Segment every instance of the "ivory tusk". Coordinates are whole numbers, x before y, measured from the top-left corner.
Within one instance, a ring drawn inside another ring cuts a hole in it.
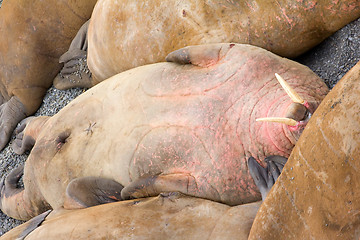
[[[290,86],[279,74],[275,73],[275,75],[277,79],[290,98],[291,98],[293,102],[297,103],[304,104],[305,102],[298,94],[295,90],[290,87]]]
[[[299,123],[295,120],[290,118],[271,117],[268,117],[264,118],[260,118],[256,119],[256,121],[271,122],[283,123],[290,126],[295,126]]]

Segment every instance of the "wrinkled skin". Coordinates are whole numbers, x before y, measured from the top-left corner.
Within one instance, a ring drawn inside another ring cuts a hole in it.
[[[39,227],[34,229],[24,240],[39,239],[119,239],[120,235],[122,239],[243,239],[247,239],[252,223],[261,202],[257,202],[233,207],[226,205],[203,199],[183,196],[177,193],[170,193],[151,198],[123,201],[115,203],[105,204],[94,207],[78,210],[61,210],[53,211]],[[1,240],[11,239],[12,240],[24,235],[28,229],[33,229],[29,226],[34,219],[12,230],[1,237]]]
[[[350,0],[330,1],[326,0],[308,1],[263,0],[253,1],[247,1],[213,0],[209,1],[197,0],[173,1],[167,2],[159,0],[132,1],[126,0],[121,1],[99,0],[94,9],[91,19],[88,32],[88,64],[93,76],[93,84],[97,83],[127,69],[143,65],[162,61],[166,55],[175,50],[186,46],[213,43],[233,42],[238,43],[245,43],[261,47],[284,57],[296,57],[315,46],[336,31],[348,23],[360,17],[360,7],[359,0]]]
[[[360,130],[360,106],[359,102],[360,92],[360,62],[358,62],[335,86],[323,101],[314,114],[295,147],[281,175],[259,210],[250,233],[250,239],[299,239],[299,235],[303,239],[359,239],[360,233],[359,211],[360,207],[360,164],[359,160],[360,152],[360,142],[359,138]]]
[[[63,206],[66,198],[71,198],[72,187],[66,194],[65,189],[73,179],[89,176],[111,179],[120,184],[114,194],[121,190],[121,199],[155,196],[164,191],[178,191],[188,195],[200,197],[232,205],[236,205],[260,200],[260,194],[249,174],[246,160],[252,156],[263,165],[265,156],[276,155],[288,157],[292,149],[308,120],[304,115],[298,126],[290,127],[284,124],[255,122],[255,118],[271,116],[291,116],[293,103],[275,79],[274,72],[278,72],[308,103],[308,111],[313,112],[329,90],[326,86],[308,67],[277,56],[265,50],[253,46],[232,44],[213,44],[188,47],[171,53],[166,59],[175,63],[160,63],[136,68],[117,75],[82,94],[54,116],[31,119],[24,123],[13,149],[20,153],[26,150],[22,147],[35,144],[26,162],[24,172],[24,189],[18,189],[7,183],[2,187],[1,202],[3,212],[15,218],[28,219],[51,207],[55,209]]]
[[[0,9],[0,116],[0,151],[6,145],[17,123],[27,116],[31,115],[37,110],[41,103],[47,89],[50,87],[55,76],[62,66],[58,61],[61,54],[66,51],[80,26],[89,19],[96,0],[87,1],[83,0],[75,1],[64,0],[58,1],[38,1],[14,0],[12,1],[4,1]]]

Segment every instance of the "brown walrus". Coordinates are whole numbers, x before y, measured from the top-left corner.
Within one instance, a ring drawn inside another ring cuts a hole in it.
[[[15,183],[22,174],[21,168],[9,175],[2,189],[1,202],[3,212],[15,218],[26,219],[37,215],[51,207],[55,209],[64,205],[66,188],[71,180],[67,193],[70,200],[73,194],[81,189],[86,197],[98,199],[94,191],[108,185],[109,194],[99,192],[105,199],[107,195],[120,198],[155,196],[164,191],[178,191],[188,195],[200,197],[232,205],[260,200],[260,194],[248,172],[247,159],[251,156],[265,165],[264,158],[273,155],[288,156],[312,113],[329,90],[322,80],[307,67],[254,46],[230,43],[193,46],[178,50],[168,55],[167,60],[172,62],[144,66],[121,73],[94,87],[74,100],[53,117],[38,117],[22,124],[18,138],[13,148],[20,153],[35,144],[25,164],[24,177],[24,189],[17,188]],[[275,79],[276,72],[283,76],[306,101],[293,102]],[[288,124],[254,122],[259,117],[286,117]],[[89,176],[96,177],[90,181],[83,179]]]
[[[27,240],[36,239],[105,239],[223,239],[247,239],[254,218],[261,202],[257,202],[233,207],[223,204],[203,199],[185,196],[178,193],[166,193],[157,197],[116,202],[78,210],[57,210],[32,219],[2,236],[1,240],[23,239]]]
[[[89,19],[96,0],[87,1],[83,0],[73,1],[68,0],[54,1],[39,1],[15,0],[13,1],[4,1],[0,9],[0,105],[0,150],[6,145],[17,123],[27,116],[33,114],[38,108],[46,91],[51,85],[54,78],[61,68],[61,64],[58,62],[59,57],[66,51],[80,26]]]
[[[360,94],[360,61],[334,86],[314,114],[295,147],[281,175],[261,207],[252,227],[249,239],[360,239],[360,220],[359,216],[360,204],[360,163],[359,159],[360,153],[360,106],[359,102]]]
[[[54,83],[55,87],[62,89],[78,86],[89,87],[122,71],[138,66],[162,61],[166,55],[175,50],[190,45],[227,42],[246,43],[264,48],[284,57],[294,57],[303,53],[316,45],[349,22],[360,17],[360,7],[359,0],[350,0],[330,1],[326,0],[308,1],[287,1],[283,0],[271,1],[267,0],[255,1],[244,0],[240,1],[218,0],[205,1],[201,0],[180,0],[166,2],[159,0],[132,1],[128,0],[117,1],[105,0],[99,0],[94,9],[87,34],[80,34],[83,38],[76,42],[81,43],[85,42],[85,36],[89,37],[87,63],[94,79],[90,80],[86,74],[72,82],[70,78],[57,77]],[[61,61],[74,60],[75,56],[68,54]],[[71,68],[75,64],[67,64],[67,68]]]

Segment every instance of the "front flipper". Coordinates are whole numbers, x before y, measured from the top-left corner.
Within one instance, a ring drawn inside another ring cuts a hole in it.
[[[121,193],[121,197],[125,200],[136,198],[141,198],[145,197],[156,196],[162,193],[167,192],[179,192],[187,195],[199,197],[209,199],[215,201],[221,201],[219,193],[214,189],[210,186],[198,186],[196,179],[192,176],[188,174],[182,173],[175,173],[173,174],[161,175],[145,177],[140,178],[134,181],[124,188]]]
[[[19,122],[26,117],[26,111],[25,107],[21,102],[16,96],[12,96],[9,101],[3,103],[0,107],[0,150],[2,150],[8,142],[11,136],[14,129]]]
[[[26,236],[27,236],[41,225],[45,220],[52,210],[49,210],[45,212],[41,214],[40,214],[26,222],[27,223],[23,224],[25,227],[21,233],[17,236],[16,240],[22,240],[26,238]]]
[[[64,209],[75,209],[84,208],[107,203],[114,202],[122,200],[121,197],[121,191],[123,188],[123,186],[117,182],[113,180],[104,178],[96,177],[84,177],[80,178],[77,178],[71,181],[67,187],[65,196]]]
[[[18,186],[18,182],[24,173],[24,166],[22,165],[9,172],[11,173],[4,179],[2,181],[0,185],[0,207],[3,212],[7,215],[13,218],[21,220],[27,220],[49,209],[50,207],[44,200],[41,194],[34,189],[32,193],[34,195],[28,196],[25,192],[24,187]]]
[[[21,121],[19,125],[15,130],[16,136],[16,138],[11,145],[13,150],[16,154],[23,154],[26,150],[31,150],[35,143],[37,136],[45,123],[49,118],[48,116],[42,116],[38,117],[29,117]]]
[[[56,88],[61,90],[65,90],[70,88],[79,87],[83,87],[88,88],[93,86],[92,80],[91,73],[87,65],[87,46],[88,48],[87,32],[89,23],[89,19],[80,29],[75,37],[71,43],[69,50],[60,57],[59,62],[64,64],[64,66],[60,72],[55,78],[53,83]]]
[[[248,165],[250,173],[252,177],[262,196],[262,200],[264,201],[268,193],[281,173],[282,170],[287,160],[287,158],[279,156],[272,156],[264,158],[266,163],[267,161],[267,167],[265,168],[260,165],[252,156],[248,160]]]
[[[191,64],[202,67],[208,67],[217,63],[222,59],[223,59],[230,49],[236,45],[232,43],[220,43],[218,44],[214,44],[198,45],[185,47],[178,50],[174,51],[167,55],[166,61],[171,62],[182,64]]]

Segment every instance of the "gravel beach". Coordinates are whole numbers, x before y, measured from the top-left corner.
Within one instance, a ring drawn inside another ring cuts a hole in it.
[[[309,67],[323,79],[331,89],[341,77],[353,66],[360,60],[360,18],[344,27],[318,46],[295,60]],[[42,115],[52,116],[77,96],[86,90],[78,88],[65,91],[59,90],[52,87],[47,92],[42,105],[35,115],[37,116]],[[20,156],[13,153],[12,149],[10,147],[12,140],[5,149],[0,152],[0,178],[8,174],[10,170],[23,163],[28,155],[25,154]],[[12,228],[22,223],[22,222],[7,217],[0,210],[0,236]],[[0,0],[0,5],[1,7],[2,0]]]

